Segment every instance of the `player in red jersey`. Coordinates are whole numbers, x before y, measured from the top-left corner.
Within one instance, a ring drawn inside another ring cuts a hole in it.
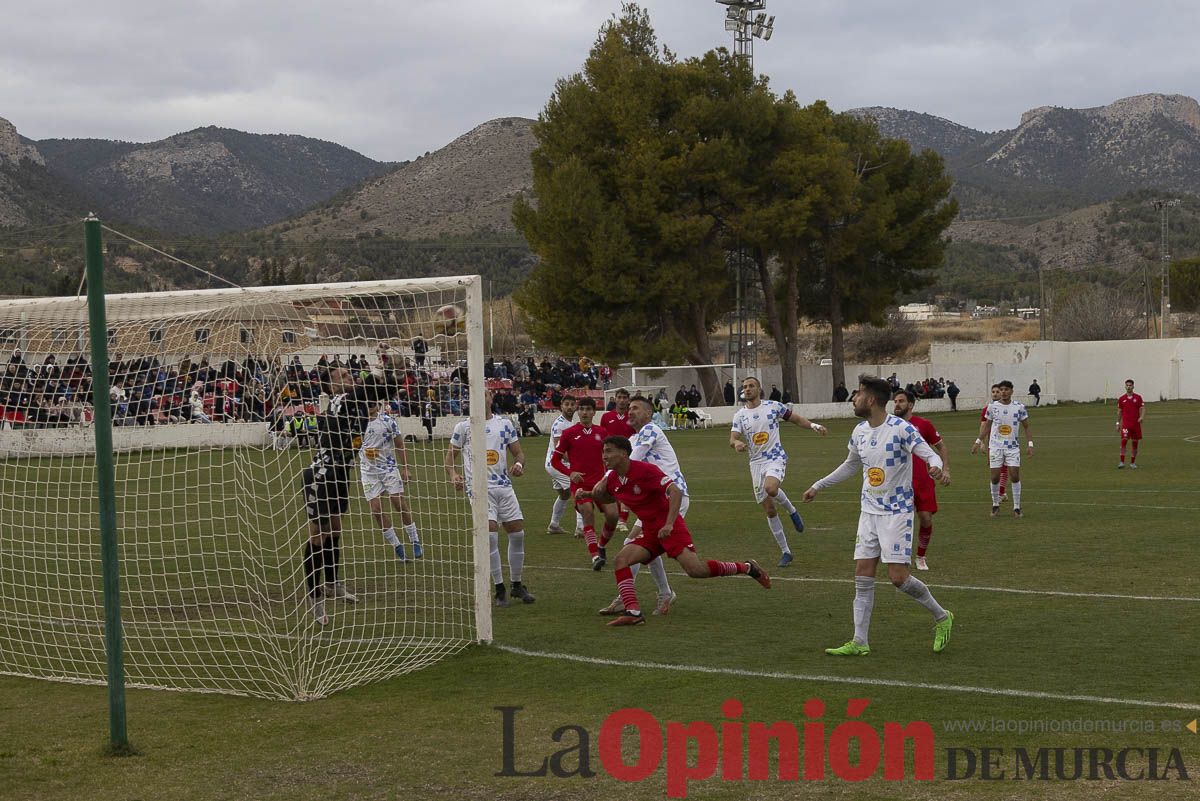
[[[604,547],[615,531],[617,510],[600,503],[605,521],[599,542],[595,528],[595,512],[591,498],[580,499],[577,490],[592,488],[604,475],[602,455],[603,440],[609,435],[602,426],[592,424],[597,406],[593,398],[585,397],[579,399],[577,413],[579,422],[563,431],[551,459],[554,468],[569,476],[577,513],[582,515],[584,522],[583,532],[594,570],[600,570],[606,562]]]
[[[1126,449],[1127,443],[1132,443],[1132,451],[1129,465],[1131,469],[1137,469],[1136,460],[1140,441],[1142,437],[1141,423],[1144,418],[1144,402],[1142,397],[1134,391],[1134,383],[1133,379],[1126,379],[1125,384],[1125,393],[1117,400],[1118,412],[1118,419],[1116,424],[1121,436],[1120,447],[1120,461],[1117,467],[1122,470],[1125,466]]]
[[[629,410],[631,399],[629,391],[624,388],[619,388],[614,394],[616,408],[606,412],[602,415],[600,425],[611,435],[623,436],[632,440],[637,433],[629,421]],[[628,532],[628,525],[629,509],[622,504],[619,508],[619,519],[617,530],[623,533]]]
[[[999,479],[999,493],[1001,500],[1006,499],[1006,489],[1009,476],[1008,465],[1001,465]],[[995,402],[1001,400],[1001,389],[999,384],[993,384],[990,389],[991,395],[991,401]],[[986,420],[987,408],[987,404],[981,411],[981,422]]]
[[[754,560],[743,562],[727,562],[700,559],[683,518],[678,515],[683,495],[672,479],[651,463],[631,460],[632,446],[626,437],[610,436],[603,441],[603,461],[607,471],[591,490],[578,490],[576,499],[592,499],[599,503],[610,503],[615,500],[626,504],[641,522],[642,532],[637,538],[625,545],[616,557],[614,574],[625,611],[607,625],[614,626],[637,625],[645,622],[638,603],[631,566],[635,564],[645,564],[664,553],[676,560],[691,578],[707,578],[747,574],[768,590],[771,585],[770,578]]]
[[[913,475],[914,507],[919,523],[918,544],[916,552],[916,565],[918,570],[928,570],[926,554],[932,535],[933,515],[938,511],[934,480],[930,478],[924,461],[914,454]],[[944,482],[949,482],[948,450],[935,426],[928,420],[913,414],[916,401],[916,395],[905,389],[894,392],[894,414],[912,425],[942,459]]]

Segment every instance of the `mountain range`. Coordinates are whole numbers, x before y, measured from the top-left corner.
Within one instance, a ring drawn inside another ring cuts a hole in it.
[[[532,120],[511,116],[483,123],[436,151],[401,165],[375,161],[334,143],[293,135],[261,135],[208,126],[145,144],[89,139],[26,140],[9,122],[0,119],[0,231],[75,219],[85,210],[96,210],[104,219],[164,234],[225,238],[233,231],[242,241],[284,243],[311,249],[323,242],[372,239],[381,247],[391,241],[438,243],[450,240],[519,242],[509,215],[514,197],[531,189]],[[1075,109],[1046,106],[1029,110],[1012,129],[985,133],[933,115],[882,107],[858,108],[847,113],[872,118],[885,135],[906,139],[916,149],[931,148],[944,156],[962,212],[950,231],[958,250],[947,263],[963,258],[1012,270],[1131,263],[1155,254],[1154,215],[1137,210],[1156,197],[1187,194],[1200,183],[1200,103],[1181,95],[1148,94],[1122,99],[1103,107]],[[322,278],[337,277],[338,260],[323,267]],[[440,269],[426,253],[419,274]],[[1175,225],[1190,225],[1190,213],[1177,213]],[[395,264],[393,274],[414,274],[407,264]],[[248,263],[237,266],[240,275],[251,271]]]

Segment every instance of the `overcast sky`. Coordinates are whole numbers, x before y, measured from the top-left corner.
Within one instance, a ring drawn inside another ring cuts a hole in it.
[[[438,148],[483,121],[502,116],[537,116],[558,78],[578,70],[602,23],[621,6],[618,0],[443,0],[439,2],[216,0],[187,4],[163,0],[116,0],[89,4],[3,0],[0,17],[0,114],[31,139],[89,137],[148,142],[208,124],[261,133],[293,133],[335,141],[379,160],[404,160]],[[1160,0],[1009,0],[1005,3],[931,0],[768,0],[768,12],[777,16],[775,36],[757,47],[755,64],[776,90],[793,89],[802,100],[826,99],[836,111],[868,104],[929,112],[984,131],[1015,127],[1023,111],[1043,104],[1086,108],[1147,91],[1200,95],[1197,3]],[[722,24],[723,9],[711,0],[643,0],[661,41],[684,57],[732,43]]]

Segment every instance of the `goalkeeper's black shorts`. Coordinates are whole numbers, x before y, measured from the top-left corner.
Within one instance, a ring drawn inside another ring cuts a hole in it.
[[[345,514],[349,508],[349,481],[344,471],[340,471],[326,465],[312,465],[303,471],[303,490],[308,520],[323,520],[335,515]]]

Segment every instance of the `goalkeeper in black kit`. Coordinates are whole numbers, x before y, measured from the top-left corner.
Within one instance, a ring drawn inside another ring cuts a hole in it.
[[[342,516],[349,509],[349,479],[357,463],[357,453],[362,434],[372,417],[372,412],[379,402],[395,394],[395,385],[388,374],[371,374],[358,384],[350,370],[337,366],[329,369],[322,383],[322,389],[329,398],[328,408],[317,417],[317,454],[312,464],[303,471],[303,491],[308,519],[307,538],[304,548],[304,570],[313,617],[322,625],[329,623],[324,602],[328,597],[355,604],[357,599],[339,578],[341,551]]]

